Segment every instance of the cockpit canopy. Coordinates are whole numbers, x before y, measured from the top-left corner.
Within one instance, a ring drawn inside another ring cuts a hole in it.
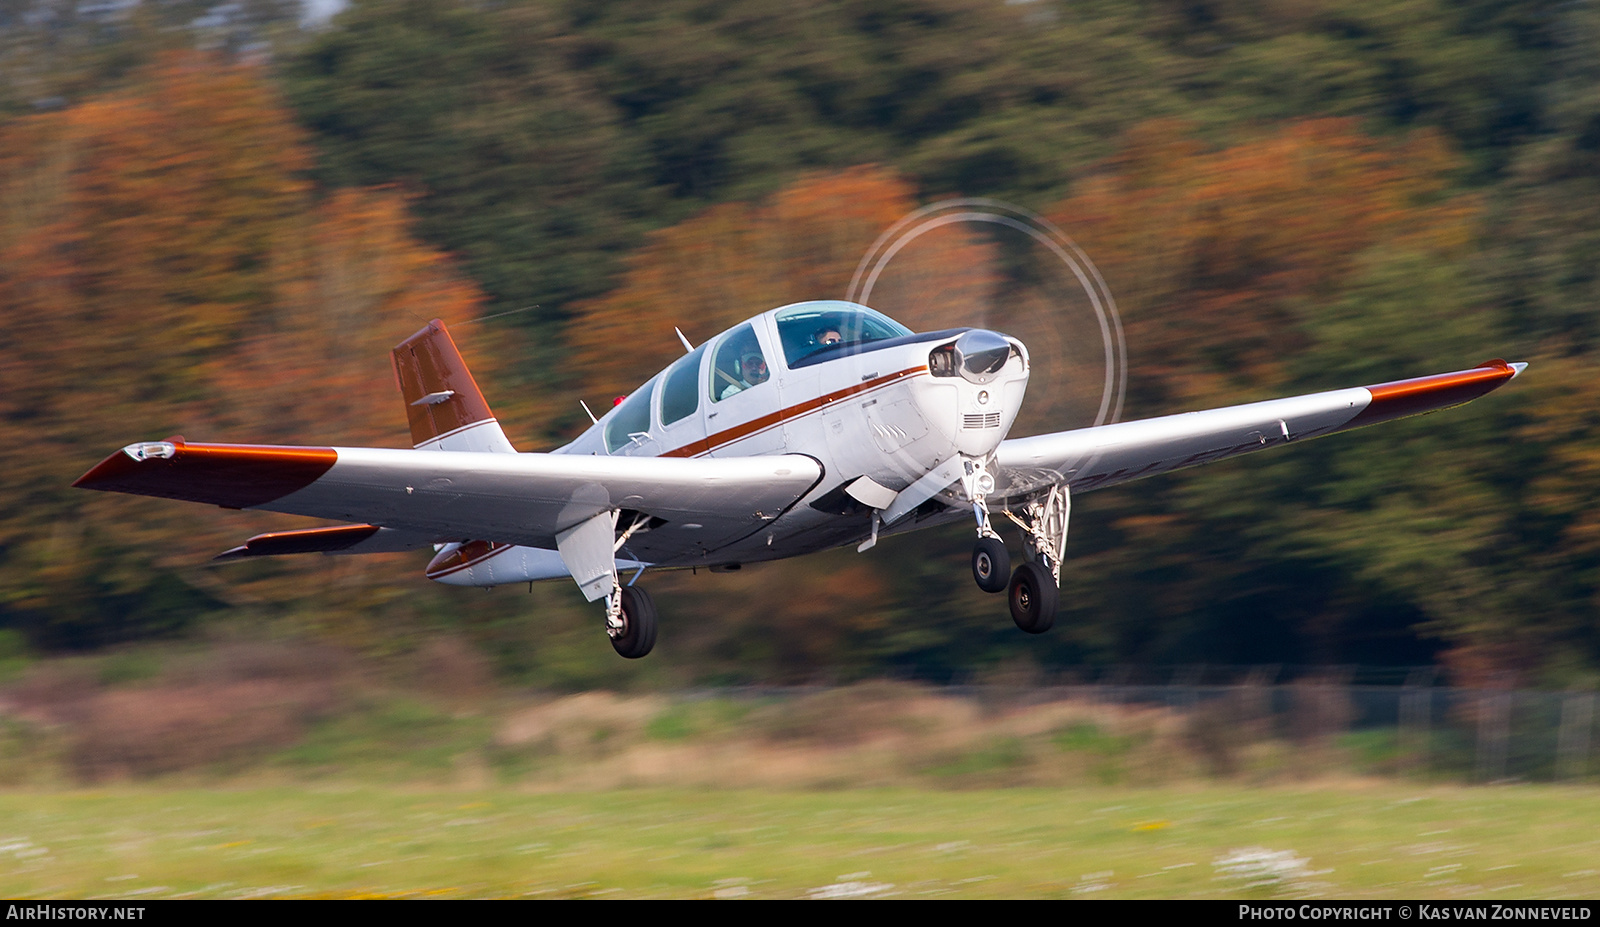
[[[568,447],[582,448],[602,443],[608,454],[627,453],[631,447],[643,447],[651,439],[654,397],[660,393],[657,428],[667,428],[694,415],[706,401],[714,405],[746,391],[766,392],[771,375],[769,360],[771,330],[759,315],[708,340],[631,393],[600,421],[597,439],[581,438]],[[884,315],[865,306],[841,300],[816,300],[788,305],[770,312],[786,367],[792,370],[900,343],[898,339],[923,337]]]
[[[912,335],[912,331],[899,323],[865,306],[840,300],[823,300],[798,303],[777,310],[774,317],[787,364],[791,368],[821,361],[847,347],[864,343]]]

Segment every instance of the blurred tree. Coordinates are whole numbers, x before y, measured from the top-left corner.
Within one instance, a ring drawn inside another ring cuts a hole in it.
[[[1569,618],[1573,546],[1560,554],[1535,547],[1525,483],[1573,470],[1548,427],[1538,436],[1518,421],[1579,413],[1573,396],[1541,403],[1522,383],[1464,411],[1165,478],[1086,503],[1090,519],[1108,522],[1077,567],[1097,574],[1086,600],[1091,624],[1103,614],[1109,626],[1085,631],[1111,649],[1157,659],[1204,656],[1222,663],[1258,659],[1261,638],[1279,638],[1279,651],[1321,661],[1416,662],[1429,654],[1411,634],[1432,636],[1463,679],[1478,681],[1493,673],[1558,674],[1595,659],[1593,630]],[[1481,198],[1450,193],[1454,162],[1427,133],[1401,143],[1364,137],[1344,122],[1296,124],[1246,145],[1211,153],[1176,124],[1149,125],[1130,135],[1129,148],[1053,212],[1096,256],[1120,298],[1134,350],[1135,416],[1463,367],[1509,345],[1473,266]],[[1144,590],[1141,644],[1126,638],[1134,588]],[[1534,355],[1534,378],[1542,378],[1543,353]]]
[[[439,254],[411,240],[403,200],[392,191],[343,191],[317,205],[302,176],[310,161],[301,137],[258,70],[181,55],[163,61],[134,80],[132,88],[53,113],[14,120],[0,130],[0,306],[11,347],[0,360],[0,413],[17,440],[7,449],[0,521],[0,616],[48,646],[85,646],[171,629],[222,603],[265,603],[362,640],[362,620],[375,622],[368,643],[405,611],[425,611],[383,558],[329,564],[281,561],[212,572],[205,559],[253,532],[302,522],[254,514],[198,519],[190,506],[70,490],[70,480],[119,443],[182,431],[197,439],[297,443],[402,443],[405,429],[387,360],[388,349],[434,315],[457,321],[477,314],[481,296]],[[497,364],[479,363],[480,375],[494,376]]]
[[[860,260],[882,231],[918,207],[910,183],[892,171],[870,166],[805,177],[760,204],[724,203],[653,236],[631,259],[621,284],[604,298],[577,305],[568,334],[576,367],[584,372],[583,389],[590,395],[613,395],[631,390],[682,352],[672,328],[681,327],[696,344],[761,311],[795,301],[845,297]],[[918,330],[943,329],[983,314],[996,281],[990,250],[982,238],[961,227],[951,226],[929,233],[899,259],[875,291],[873,305]]]
[[[355,4],[282,69],[287,93],[320,147],[319,177],[340,185],[400,184],[419,195],[413,202],[421,234],[456,254],[491,298],[492,312],[537,309],[528,319],[551,323],[569,301],[601,292],[620,253],[636,241],[641,218],[656,206],[651,187],[640,179],[636,141],[620,131],[613,109],[573,70],[574,44],[544,4],[483,5],[402,0]]]

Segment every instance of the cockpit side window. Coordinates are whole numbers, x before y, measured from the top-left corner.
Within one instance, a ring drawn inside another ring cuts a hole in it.
[[[667,372],[662,389],[661,420],[663,425],[670,425],[694,413],[698,408],[698,376],[701,362],[706,350],[706,345],[702,345],[680,360]]]
[[[893,320],[861,305],[839,301],[819,301],[798,304],[779,311],[776,316],[776,322],[786,361],[792,367],[805,358],[853,345],[911,335],[911,331]]]
[[[614,454],[635,442],[635,435],[648,437],[650,430],[650,413],[651,399],[658,378],[654,378],[630,395],[615,409],[605,429],[605,442],[608,453]]]
[[[770,372],[751,324],[747,323],[728,333],[718,345],[711,368],[708,391],[713,402],[720,401],[745,390],[758,387],[769,380]]]

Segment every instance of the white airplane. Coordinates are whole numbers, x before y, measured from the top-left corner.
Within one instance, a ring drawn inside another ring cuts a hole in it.
[[[548,453],[518,453],[505,437],[442,322],[436,320],[394,349],[393,358],[415,449],[262,446],[190,443],[179,437],[127,445],[75,481],[79,487],[342,520],[356,523],[258,535],[218,559],[312,552],[352,554],[434,548],[425,575],[444,584],[485,587],[571,576],[589,602],[604,600],[607,634],[619,655],[638,659],[651,651],[657,632],[656,606],[636,581],[646,569],[704,567],[717,572],[855,543],[864,552],[881,536],[967,519],[974,526],[973,578],[987,592],[1007,590],[1011,615],[1023,632],[1042,633],[1054,622],[1072,494],[1470,401],[1516,377],[1526,365],[1498,360],[1452,373],[1022,438],[1008,438],[1030,375],[1029,351],[1018,339],[980,328],[915,333],[872,309],[850,302],[812,300],[761,313],[691,350],[616,405],[572,443]],[[1000,515],[1020,528],[1025,558],[1015,569],[996,529]]]

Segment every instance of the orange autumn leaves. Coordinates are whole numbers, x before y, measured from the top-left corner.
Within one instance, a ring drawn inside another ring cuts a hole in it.
[[[1131,132],[1121,153],[1079,185],[1075,195],[1049,210],[1051,217],[1077,237],[1105,273],[1123,309],[1130,344],[1135,388],[1186,408],[1217,401],[1237,401],[1240,389],[1270,391],[1286,381],[1286,362],[1308,346],[1304,323],[1344,287],[1361,257],[1376,248],[1455,258],[1469,245],[1479,204],[1473,197],[1444,195],[1455,161],[1436,136],[1425,132],[1397,140],[1364,136],[1350,120],[1324,119],[1294,123],[1232,147],[1209,151],[1183,123],[1153,122]]]
[[[361,558],[290,561],[209,573],[198,565],[254,531],[305,523],[256,515],[217,517],[195,506],[70,491],[70,480],[120,444],[180,432],[196,440],[404,445],[407,432],[387,360],[389,348],[436,315],[454,324],[480,314],[481,294],[444,255],[412,236],[404,196],[392,190],[317,191],[307,179],[312,153],[260,72],[177,56],[138,76],[126,88],[66,109],[0,124],[0,315],[9,343],[0,356],[0,408],[12,436],[0,472],[0,583],[13,609],[75,608],[87,573],[132,596],[150,569],[173,571],[228,602],[314,600],[318,614],[375,622],[416,586],[395,582],[396,568]],[[1362,254],[1384,247],[1445,254],[1464,245],[1476,203],[1443,195],[1452,160],[1433,139],[1375,140],[1343,121],[1294,123],[1247,142],[1209,150],[1183,125],[1149,124],[1130,136],[1122,154],[1077,183],[1073,197],[1043,211],[1081,241],[1106,274],[1129,327],[1135,384],[1156,384],[1166,408],[1237,401],[1243,388],[1273,390],[1319,307],[1340,291]],[[915,184],[887,167],[863,167],[801,177],[760,203],[725,203],[650,236],[609,295],[572,308],[563,379],[592,401],[631,390],[682,353],[673,326],[697,343],[753,314],[795,300],[846,297],[858,263],[882,231],[923,204]],[[924,236],[898,256],[868,302],[919,331],[973,324],[1009,325],[1003,255],[978,226],[951,225]],[[548,421],[576,408],[548,409],[494,386],[516,353],[458,326],[459,343],[501,417]],[[1039,377],[1029,407],[1047,411],[1049,380]],[[1063,427],[1060,417],[1037,416],[1028,427]]]
[[[631,390],[682,353],[674,325],[696,345],[744,319],[774,307],[801,300],[845,298],[859,261],[882,231],[919,206],[912,184],[889,169],[865,167],[803,178],[761,203],[724,203],[657,234],[631,258],[621,284],[607,296],[578,306],[568,332],[585,396],[607,396]],[[874,291],[873,305],[918,330],[942,327],[982,315],[993,285],[990,250],[982,239],[957,226],[926,235],[916,249],[909,249]]]
[[[1349,120],[1325,119],[1294,123],[1230,147],[1210,150],[1184,123],[1156,121],[1130,132],[1122,152],[1080,181],[1074,194],[1044,211],[1083,244],[1109,281],[1127,323],[1135,390],[1167,406],[1237,401],[1241,390],[1273,391],[1288,381],[1287,361],[1308,348],[1307,318],[1340,293],[1364,254],[1376,249],[1405,249],[1452,258],[1468,246],[1479,204],[1471,197],[1445,195],[1455,161],[1436,136],[1424,133],[1398,140],[1368,137]],[[726,203],[656,234],[631,260],[621,284],[606,297],[578,306],[568,333],[587,396],[610,396],[633,388],[682,352],[671,329],[677,324],[696,343],[757,312],[800,299],[843,298],[862,255],[884,229],[920,205],[914,186],[890,169],[865,167],[802,178],[762,203]],[[948,226],[902,253],[870,303],[918,330],[983,323],[1007,297],[991,240],[977,225]],[[1053,312],[1079,309],[1061,302]]]
[[[388,362],[388,350],[433,316],[458,322],[478,315],[482,296],[443,255],[412,237],[404,197],[392,190],[336,190],[320,200],[306,178],[312,151],[262,72],[194,56],[176,56],[133,78],[127,87],[69,108],[0,124],[0,316],[9,346],[0,355],[0,408],[11,434],[0,471],[7,501],[0,513],[0,545],[10,550],[0,569],[14,575],[29,563],[60,565],[62,585],[84,572],[137,569],[132,563],[85,560],[95,543],[138,548],[142,563],[185,570],[276,520],[261,516],[209,519],[194,508],[68,490],[71,479],[124,442],[182,432],[192,439],[257,443],[406,444],[405,420]],[[34,589],[15,607],[44,606],[57,591],[36,577],[7,586]],[[113,537],[53,542],[63,524],[87,524]],[[207,576],[191,571],[190,580],[210,584]]]

